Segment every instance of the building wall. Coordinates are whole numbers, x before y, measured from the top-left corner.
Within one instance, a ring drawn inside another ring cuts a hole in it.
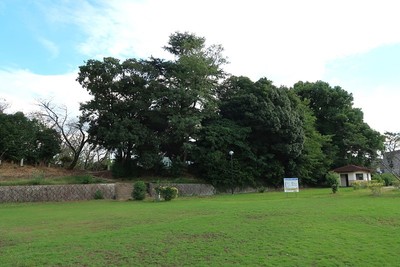
[[[341,179],[340,177],[341,185],[342,186],[347,186],[344,183],[343,179],[342,181],[342,175],[343,175],[347,174],[348,176],[349,186],[351,186],[352,182],[357,181],[356,176],[356,174],[360,174],[359,173],[363,174],[363,181],[371,181],[371,174],[369,172],[361,171],[356,171],[358,172],[344,173],[340,173]]]
[[[387,152],[383,154],[382,167],[381,165],[380,171],[384,173],[390,173],[394,172],[395,173],[400,174],[400,151],[396,150],[398,151]]]

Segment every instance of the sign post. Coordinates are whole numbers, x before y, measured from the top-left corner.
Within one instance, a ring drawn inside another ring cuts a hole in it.
[[[295,192],[295,193],[299,192],[299,187],[298,178],[284,178],[284,192],[287,193]]]

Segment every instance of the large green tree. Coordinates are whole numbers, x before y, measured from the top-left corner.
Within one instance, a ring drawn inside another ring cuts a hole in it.
[[[301,106],[304,134],[305,132],[304,146],[301,154],[296,161],[296,167],[297,175],[301,180],[302,184],[313,185],[320,185],[325,183],[325,175],[330,169],[332,161],[324,152],[323,149],[331,140],[330,136],[325,136],[319,133],[316,129],[316,119],[312,111],[308,105],[307,101],[303,101]]]
[[[194,163],[192,167],[197,175],[218,188],[229,189],[233,192],[237,188],[241,188],[247,186],[254,186],[256,183],[257,173],[254,168],[255,157],[248,143],[248,138],[251,131],[250,127],[241,127],[231,120],[215,116],[214,118],[203,121],[203,127],[200,129],[193,154]]]
[[[21,111],[14,114],[0,114],[0,159],[4,159],[14,161],[18,161],[24,159],[31,163],[46,163],[52,160],[55,155],[59,152],[60,144],[59,135],[36,120],[27,118]]]
[[[103,61],[95,60],[89,60],[85,65],[80,67],[78,80],[85,89],[92,95],[93,99],[81,105],[81,109],[83,112],[82,119],[89,123],[90,142],[115,151],[118,162],[128,166],[138,163],[145,168],[151,168],[160,160],[159,151],[160,139],[165,128],[157,110],[158,103],[155,94],[159,86],[152,74],[154,70],[151,63],[141,60],[129,59],[121,63],[118,59],[105,57]],[[131,162],[135,159],[135,163]]]
[[[193,147],[193,140],[196,139],[196,134],[201,127],[202,121],[212,116],[216,109],[216,100],[214,96],[214,92],[217,87],[219,82],[225,75],[221,67],[226,61],[222,54],[222,47],[215,45],[208,47],[205,44],[205,39],[189,33],[180,33],[179,32],[171,35],[167,46],[164,47],[166,51],[172,53],[175,57],[173,61],[165,62],[165,79],[161,81],[166,89],[162,106],[162,110],[168,117],[167,141],[164,147],[167,156],[171,158],[175,162],[185,163],[189,158],[189,154]]]
[[[165,60],[154,58],[146,60],[129,59],[122,62],[114,58],[105,58],[101,61],[97,60],[89,60],[85,65],[80,67],[78,81],[94,98],[82,105],[83,119],[88,122],[90,126],[88,131],[91,137],[91,142],[116,151],[118,161],[123,162],[130,162],[134,159],[133,165],[149,169],[156,168],[161,156],[168,156],[175,165],[185,166],[198,130],[203,120],[211,115],[216,109],[213,91],[224,74],[220,66],[226,61],[221,55],[222,48],[218,46],[205,47],[205,39],[188,33],[176,33],[171,35],[168,44],[164,48],[174,56],[174,60]]]
[[[383,145],[383,137],[376,131],[370,128],[363,120],[363,114],[361,110],[353,107],[353,95],[338,86],[332,87],[326,82],[319,81],[314,83],[306,82],[299,82],[294,85],[294,90],[301,99],[307,101],[316,118],[316,127],[320,134],[331,137],[331,141],[326,144],[323,149],[324,153],[333,160],[331,168],[342,166],[346,164],[357,164],[366,166],[370,166],[377,156],[377,151],[381,149]]]
[[[6,159],[17,161],[27,157],[29,155],[30,151],[34,149],[34,143],[36,136],[36,127],[22,112],[18,112],[14,114],[0,114],[0,156]]]
[[[46,165],[52,161],[55,155],[57,155],[61,150],[61,139],[59,133],[55,129],[47,128],[42,124],[38,124],[35,141],[34,142],[34,147],[28,154],[28,160],[32,162],[41,164],[42,165]]]
[[[219,91],[220,105],[220,113],[222,117],[231,120],[240,126],[249,128],[250,132],[247,139],[248,144],[254,156],[252,166],[257,173],[257,179],[269,184],[279,185],[285,175],[291,176],[296,174],[296,161],[303,149],[305,136],[303,126],[303,121],[300,110],[300,103],[297,98],[290,94],[287,88],[278,88],[272,84],[272,82],[264,78],[254,83],[249,79],[245,77],[231,77],[224,84]]]

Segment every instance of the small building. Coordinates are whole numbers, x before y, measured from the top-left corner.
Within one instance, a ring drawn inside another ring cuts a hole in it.
[[[335,172],[339,174],[340,176],[340,186],[347,187],[351,186],[352,182],[357,181],[371,181],[371,170],[367,168],[354,165],[348,165],[346,166],[340,167],[333,170]]]

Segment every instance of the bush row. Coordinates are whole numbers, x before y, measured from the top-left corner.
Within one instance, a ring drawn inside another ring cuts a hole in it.
[[[162,200],[169,201],[177,197],[178,195],[178,190],[176,187],[170,186],[158,186],[155,188],[156,196],[156,200],[158,201]],[[147,189],[146,185],[143,181],[139,181],[134,184],[134,188],[132,194],[133,199],[136,200],[144,200],[146,196],[146,193]]]

